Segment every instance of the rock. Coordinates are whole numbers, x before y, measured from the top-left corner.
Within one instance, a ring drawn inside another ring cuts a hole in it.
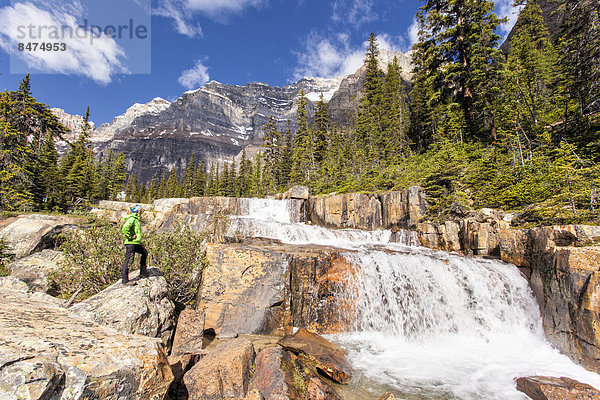
[[[82,220],[78,218],[33,214],[31,215],[23,215],[18,217],[0,230],[0,235],[6,243],[10,253],[15,255],[16,258],[21,258],[41,250],[54,247],[57,236],[63,231],[75,228]]]
[[[184,383],[189,395],[189,400],[208,400],[225,398],[230,399],[243,399],[248,391],[250,376],[250,369],[254,363],[255,355],[252,343],[246,339],[234,339],[219,344],[188,371],[184,377]]]
[[[89,321],[110,326],[124,333],[133,333],[153,337],[161,338],[164,344],[168,343],[174,328],[174,313],[175,307],[169,296],[168,283],[157,268],[149,268],[149,278],[137,279],[138,271],[130,273],[130,280],[138,282],[136,286],[123,286],[120,281],[86,300],[71,307],[71,312]]]
[[[294,387],[294,381],[293,376],[294,368],[283,368],[284,365],[288,366],[293,364],[291,360],[280,347],[268,347],[260,351],[256,359],[255,369],[250,386],[261,393],[265,400],[276,399],[284,400],[285,399],[301,399],[300,390]]]
[[[264,398],[258,389],[253,389],[248,392],[249,393],[245,396],[244,400],[264,400]]]
[[[402,228],[414,228],[416,225],[425,215],[428,204],[426,200],[426,196],[422,188],[414,186],[402,191],[393,191],[379,197],[382,205],[382,228],[389,228],[393,226],[398,226]]]
[[[251,381],[251,388],[257,389],[261,393],[265,400],[284,400],[288,399],[299,400],[341,400],[339,394],[318,376],[314,367],[305,365],[300,358],[278,347],[271,347],[262,349],[256,359],[255,371]]]
[[[213,329],[219,337],[232,337],[238,334],[269,334],[290,332],[293,326],[309,327],[320,332],[340,332],[350,327],[350,312],[340,312],[340,309],[351,311],[351,300],[344,300],[334,295],[339,287],[347,284],[346,275],[354,272],[353,267],[340,255],[340,251],[322,246],[304,246],[286,245],[270,241],[250,240],[243,243],[221,244],[207,244],[208,267],[204,269],[202,288],[197,308],[205,312],[205,329]]]
[[[328,197],[316,197],[308,200],[309,207],[308,218],[314,224],[320,225],[333,228],[350,228],[372,230],[378,229],[383,226],[382,215],[382,208],[380,200],[374,195],[359,193],[351,193]]]
[[[278,342],[284,348],[296,354],[301,354],[306,356],[315,366],[318,371],[338,383],[346,384],[350,381],[352,374],[352,369],[345,357],[345,352],[337,346],[316,334],[300,328],[294,335],[287,335]]]
[[[389,392],[385,392],[379,400],[396,400],[396,399],[395,395]]]
[[[8,276],[4,277],[0,277],[0,290],[7,290],[5,289],[23,292],[25,293],[28,292],[29,288],[26,283],[13,276]]]
[[[564,377],[557,378],[555,377],[533,376],[531,377],[524,377],[516,379],[517,390],[523,392],[533,400],[591,400],[600,398],[600,391],[589,385],[581,383],[572,379]]]
[[[21,292],[0,288],[0,335],[2,343],[0,378],[0,398],[66,398],[74,400],[120,398],[139,400],[148,399],[159,400],[164,398],[173,376],[159,340],[141,336],[121,334],[113,329],[80,319],[65,309]]]
[[[305,186],[292,186],[288,191],[283,194],[282,198],[285,199],[301,199],[305,200],[309,199],[310,195],[309,188]]]
[[[49,289],[48,274],[58,269],[60,263],[64,260],[64,256],[62,252],[47,249],[15,261],[7,266],[13,276],[21,280],[27,284],[30,290],[47,293]]]
[[[178,318],[171,353],[173,355],[181,355],[188,354],[193,355],[200,354],[202,350],[204,325],[204,314],[200,311],[192,309],[184,309],[180,314]]]

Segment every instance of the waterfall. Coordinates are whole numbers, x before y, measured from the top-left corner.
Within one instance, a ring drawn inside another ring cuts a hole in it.
[[[395,392],[398,398],[421,399],[499,399],[508,400],[529,398],[515,389],[514,377],[534,375],[566,376],[600,388],[600,376],[585,370],[551,347],[544,337],[539,309],[526,280],[515,266],[499,261],[465,257],[414,246],[416,239],[414,232],[368,231],[345,229],[336,230],[300,223],[297,204],[290,201],[248,199],[243,205],[241,215],[230,217],[227,234],[277,239],[285,243],[327,245],[345,249],[343,256],[357,268],[357,274],[348,276],[348,286],[356,288],[352,293],[339,293],[340,297],[352,297],[357,305],[352,319],[355,323],[353,331],[328,337],[344,347],[355,370],[355,382],[371,382],[366,386],[373,387],[372,398],[377,399],[385,389]]]

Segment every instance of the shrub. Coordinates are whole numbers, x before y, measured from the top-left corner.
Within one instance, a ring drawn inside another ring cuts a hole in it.
[[[14,257],[13,255],[8,253],[6,244],[2,238],[0,238],[0,277],[2,277],[10,275],[10,271],[8,270],[7,265],[12,261]]]
[[[124,253],[123,236],[120,230],[120,226],[104,220],[98,220],[83,229],[66,232],[63,236],[63,241],[59,249],[65,253],[65,260],[57,271],[49,275],[53,293],[65,298],[79,292],[77,299],[81,300],[99,292],[120,279]],[[198,292],[202,270],[207,263],[205,253],[202,249],[206,235],[192,232],[189,228],[180,225],[169,232],[161,233],[151,230],[143,230],[143,243],[149,253],[148,264],[149,268],[155,267],[159,269],[167,280],[172,300],[188,304],[193,302]],[[138,266],[139,254],[131,265],[130,270]]]

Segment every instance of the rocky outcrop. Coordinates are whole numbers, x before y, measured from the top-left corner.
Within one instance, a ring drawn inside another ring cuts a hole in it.
[[[237,399],[243,399],[248,391],[251,367],[254,363],[255,353],[252,343],[246,339],[233,339],[219,344],[189,370],[185,375],[183,380],[189,396],[189,400]]]
[[[301,327],[297,332],[292,335],[287,335],[278,342],[283,348],[306,359],[319,373],[338,383],[345,384],[349,383],[352,376],[352,369],[345,357],[346,352],[337,346],[318,335],[308,331]]]
[[[243,243],[225,244],[208,244],[207,255],[210,264],[203,272],[202,288],[197,308],[205,313],[205,329],[212,329],[220,337],[234,336],[238,334],[279,333],[289,332],[294,327],[307,327],[319,332],[340,332],[349,328],[351,317],[351,305],[343,303],[336,294],[340,288],[344,288],[346,274],[353,273],[353,269],[336,249],[319,246],[297,246],[280,244],[274,241],[249,240]]]
[[[600,243],[600,227],[578,225],[516,229],[511,228],[512,215],[486,209],[476,212],[472,212],[463,218],[442,223],[417,223],[417,234],[422,245],[430,248],[498,258],[516,265],[529,280],[542,314],[545,333],[549,340],[561,350],[590,370],[600,372],[600,326],[600,308],[597,301],[600,296],[600,247],[594,244]]]
[[[12,275],[26,283],[30,290],[47,293],[50,288],[48,280],[49,273],[57,270],[60,264],[64,260],[64,256],[62,252],[47,249],[10,263],[7,267]]]
[[[142,336],[122,334],[113,329],[81,319],[65,309],[26,293],[7,289],[0,289],[0,336],[3,340],[0,355],[0,397],[13,399],[20,398],[42,399],[57,398],[80,400],[95,398],[100,399],[116,398],[161,400],[165,397],[173,376],[159,340]]]
[[[24,215],[4,221],[2,229],[0,229],[0,236],[5,242],[10,253],[15,255],[16,258],[21,258],[29,255],[35,252],[54,247],[58,235],[62,232],[69,229],[74,229],[82,220],[78,218],[33,214],[31,215]]]
[[[401,191],[390,192],[382,195],[359,193],[353,193],[324,197],[315,197],[308,200],[308,219],[315,224],[332,228],[350,228],[371,230],[382,229],[388,229],[393,227],[406,228],[413,228],[425,214],[427,206],[426,196],[420,187],[412,187]]]
[[[169,296],[169,290],[166,280],[155,267],[148,270],[151,275],[147,278],[138,279],[138,271],[130,273],[130,279],[135,282],[136,286],[125,286],[118,282],[99,293],[82,302],[70,307],[72,313],[86,320],[112,327],[121,332],[160,338],[165,345],[169,342],[174,329],[174,315],[175,307]]]
[[[204,314],[191,308],[182,310],[178,318],[172,347],[171,351],[171,355],[196,355],[201,354],[203,343],[204,321]]]
[[[516,379],[516,386],[518,390],[524,393],[533,400],[580,400],[585,399],[587,400],[600,399],[600,391],[589,385],[564,377],[556,378],[558,377],[531,376],[533,377],[524,377]]]

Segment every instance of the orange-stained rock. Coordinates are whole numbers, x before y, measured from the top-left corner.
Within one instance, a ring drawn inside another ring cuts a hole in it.
[[[385,392],[379,400],[396,400],[396,399],[395,395],[389,392]]]
[[[301,328],[294,335],[287,335],[278,342],[283,348],[297,354],[305,355],[315,367],[318,371],[336,382],[345,384],[350,381],[352,374],[352,369],[350,364],[345,357],[345,351],[322,337],[305,329]]]
[[[516,379],[517,390],[523,392],[533,400],[595,400],[600,399],[600,391],[591,386],[566,377],[555,378],[557,377],[533,376],[531,377],[524,377]]]
[[[173,355],[178,355],[189,354],[193,355],[200,354],[202,350],[204,325],[204,314],[200,311],[195,310],[190,308],[191,309],[184,309],[179,315],[174,337],[171,353]]]
[[[346,278],[354,273],[354,267],[340,255],[341,250],[320,246],[302,246],[286,245],[274,241],[248,240],[242,243],[222,244],[208,244],[207,255],[210,265],[204,269],[201,294],[198,303],[198,309],[205,312],[205,329],[213,329],[219,337],[232,337],[238,334],[263,334],[291,332],[292,327],[308,327],[322,333],[339,332],[348,329],[351,325],[354,307],[352,300],[338,295],[341,289],[347,289]]]
[[[248,391],[251,367],[254,363],[255,356],[254,347],[248,339],[233,339],[219,344],[205,356],[196,363],[184,376],[183,380],[189,396],[189,400],[209,400],[225,398],[230,399],[243,399]]]
[[[256,360],[256,366],[251,383],[251,388],[258,390],[266,400],[341,400],[339,394],[320,377],[314,366],[305,364],[301,357],[297,356],[278,347],[269,347],[261,350]]]

